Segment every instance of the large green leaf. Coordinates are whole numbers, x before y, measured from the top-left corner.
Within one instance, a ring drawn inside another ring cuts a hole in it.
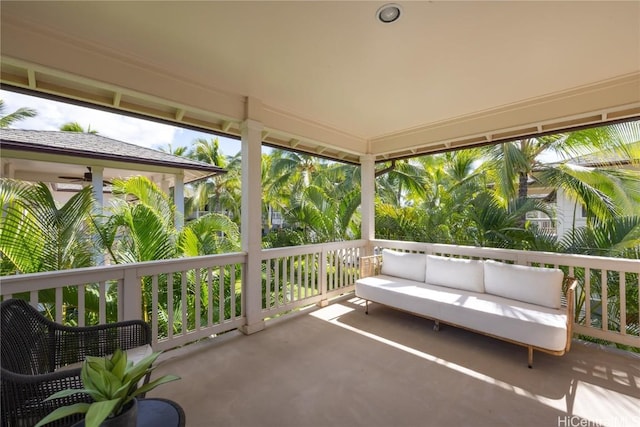
[[[88,403],[77,403],[75,404],[66,406],[58,408],[49,414],[37,423],[34,427],[39,427],[43,426],[52,422],[77,413],[87,413],[91,405]]]
[[[108,417],[112,414],[119,404],[121,404],[121,399],[113,399],[111,400],[102,401],[98,402],[94,402],[90,405],[85,417],[85,427],[99,427],[102,422]]]

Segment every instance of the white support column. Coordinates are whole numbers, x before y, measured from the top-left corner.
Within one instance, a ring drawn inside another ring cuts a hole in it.
[[[174,221],[176,229],[179,231],[181,230],[184,224],[184,177],[180,174],[175,174],[174,193],[174,203],[176,212]]]
[[[361,227],[361,238],[365,240],[369,241],[375,238],[375,156],[368,154],[360,157],[361,165],[361,214],[362,218]],[[368,251],[371,251],[369,244]],[[364,255],[371,255],[370,252]]]
[[[92,176],[92,180],[93,196],[95,201],[93,213],[96,217],[96,221],[100,223],[101,218],[104,213],[104,194],[103,190],[104,174],[104,167],[92,166],[91,170]],[[105,258],[96,241],[93,257],[94,264],[99,266],[105,264]]]
[[[258,121],[247,119],[241,125],[241,155],[242,187],[241,216],[241,238],[242,250],[247,253],[247,263],[243,280],[242,296],[244,304],[246,317],[246,324],[241,327],[241,331],[246,334],[251,334],[262,330],[265,326],[262,314],[262,284],[261,269],[262,215],[261,154],[261,147],[263,124]]]
[[[160,183],[159,184],[160,188],[165,194],[170,195],[170,184],[171,184],[170,180],[170,176],[164,175],[164,173],[161,177]]]
[[[91,170],[92,176],[92,181],[93,193],[95,201],[96,201],[95,212],[100,215],[103,213],[104,201],[103,191],[104,171],[103,167],[92,166]]]
[[[15,168],[13,163],[11,162],[7,162],[4,167],[3,176],[4,178],[13,179],[14,179],[15,173]]]

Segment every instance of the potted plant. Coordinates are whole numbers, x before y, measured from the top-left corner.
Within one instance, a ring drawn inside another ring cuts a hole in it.
[[[161,353],[153,353],[146,357],[136,364],[127,360],[127,354],[119,349],[111,357],[87,357],[83,363],[81,371],[81,378],[84,388],[62,390],[45,399],[50,400],[66,397],[78,393],[86,393],[93,399],[93,403],[79,403],[58,408],[40,421],[35,427],[39,427],[56,420],[78,413],[85,413],[85,427],[99,427],[105,422],[115,426],[136,426],[137,406],[136,397],[149,391],[160,385],[180,378],[173,375],[166,375],[139,387],[141,380],[154,369],[152,365]]]

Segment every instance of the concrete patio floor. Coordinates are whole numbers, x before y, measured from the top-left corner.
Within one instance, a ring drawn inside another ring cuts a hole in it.
[[[352,297],[324,307],[270,322],[264,331],[248,336],[232,333],[166,353],[154,376],[170,373],[181,376],[182,380],[158,388],[147,396],[173,399],[185,409],[188,426],[463,426],[534,426],[565,427],[601,425],[623,427],[640,426],[640,357],[624,352],[605,350],[596,345],[575,341],[570,352],[562,358],[535,352],[533,369],[527,369],[527,353],[525,348],[445,325],[437,333],[432,330],[433,322],[375,304],[370,305],[370,315],[364,315],[363,300]]]

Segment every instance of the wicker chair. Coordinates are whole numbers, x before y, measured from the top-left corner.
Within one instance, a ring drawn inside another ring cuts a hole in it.
[[[149,325],[142,321],[128,321],[98,326],[82,327],[68,327],[50,321],[25,301],[17,299],[9,299],[0,303],[1,365],[0,387],[1,401],[1,419],[3,427],[24,426],[32,426],[49,413],[58,407],[83,401],[90,402],[90,397],[85,394],[79,394],[65,398],[47,402],[42,401],[55,392],[69,388],[83,388],[80,376],[81,367],[60,370],[61,367],[83,361],[86,356],[104,356],[112,353],[118,348],[125,350],[151,343],[151,333]],[[66,418],[49,426],[69,425],[82,419],[81,415]]]

